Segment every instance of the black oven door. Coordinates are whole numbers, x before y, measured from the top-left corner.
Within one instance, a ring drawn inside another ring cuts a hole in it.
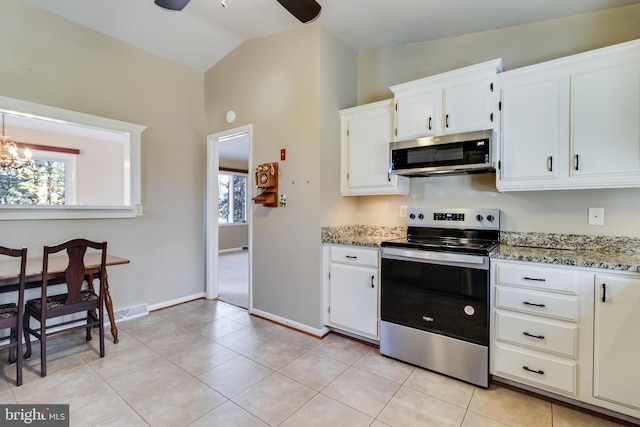
[[[489,280],[488,257],[484,256],[468,255],[406,250],[391,248],[383,248],[381,279],[381,320],[442,335],[488,347],[488,308]]]

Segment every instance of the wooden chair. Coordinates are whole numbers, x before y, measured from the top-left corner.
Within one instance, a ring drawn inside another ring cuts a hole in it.
[[[91,341],[91,328],[95,326],[99,327],[100,345],[100,357],[104,357],[104,290],[106,279],[106,270],[107,242],[98,243],[84,239],[74,239],[57,245],[44,247],[42,275],[41,297],[27,301],[24,313],[24,333],[26,348],[24,357],[28,359],[31,355],[30,334],[40,339],[41,357],[41,377],[46,376],[46,342],[49,337],[75,330],[86,328],[86,340]],[[49,296],[47,288],[48,281],[52,279],[48,274],[49,263],[61,261],[61,258],[49,256],[66,250],[67,258],[62,258],[63,262],[68,262],[65,273],[65,278],[67,293]],[[92,273],[87,272],[84,263],[84,257],[88,247],[101,251],[101,264],[98,272],[99,282],[99,293],[95,292],[92,285]],[[48,325],[46,320],[86,311],[86,323],[79,324],[80,319],[65,321]],[[39,322],[39,328],[30,328],[30,322],[31,317]],[[82,289],[85,278],[89,280],[89,289]]]
[[[20,258],[20,262],[19,267],[20,271],[19,276],[17,303],[6,303],[0,305],[0,329],[10,329],[9,336],[4,336],[0,339],[9,339],[9,342],[1,346],[0,349],[9,349],[9,363],[16,363],[16,382],[17,386],[22,386],[22,368],[23,364],[22,345],[22,338],[21,333],[23,324],[24,298],[25,281],[27,258],[27,248],[15,249],[0,246],[0,255],[11,257]]]

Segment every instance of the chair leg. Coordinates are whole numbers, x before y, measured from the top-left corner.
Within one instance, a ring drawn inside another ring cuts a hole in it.
[[[47,373],[46,368],[46,338],[47,340],[46,333],[46,319],[41,319],[40,326],[40,332],[41,338],[40,336],[41,358],[41,377],[45,377]]]
[[[100,356],[101,358],[105,356],[105,352],[104,331],[104,313],[102,308],[100,308],[99,315],[99,328],[100,350]]]
[[[25,312],[24,316],[23,327],[23,333],[25,342],[26,350],[24,354],[24,359],[29,359],[31,356],[31,344],[29,328],[29,321],[30,317],[28,313]]]
[[[16,351],[17,355],[16,366],[16,385],[21,386],[23,382],[22,376],[23,366],[22,342],[22,335],[21,331],[16,328]]]
[[[87,326],[86,331],[86,341],[91,341],[92,337],[91,332],[91,326]],[[91,311],[87,311],[87,315],[86,320],[87,318],[87,324],[90,324],[93,320],[93,315]]]
[[[15,327],[10,329],[10,344],[16,344],[18,339],[19,339],[19,332],[17,331],[17,327]],[[8,360],[9,364],[12,364],[16,362],[16,350],[17,346],[15,347],[11,347],[10,346],[8,354],[9,352]]]

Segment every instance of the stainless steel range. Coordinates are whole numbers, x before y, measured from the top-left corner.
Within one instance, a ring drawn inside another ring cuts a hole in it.
[[[489,386],[489,252],[499,244],[500,214],[499,209],[447,209],[413,208],[407,210],[407,238],[381,242],[381,307],[380,350],[382,354],[484,387]]]

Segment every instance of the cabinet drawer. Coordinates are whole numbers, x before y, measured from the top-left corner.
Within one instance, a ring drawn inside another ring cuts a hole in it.
[[[497,264],[496,267],[496,280],[497,284],[505,284],[545,290],[551,290],[578,295],[578,274],[574,271],[561,269],[540,267],[525,265]]]
[[[514,310],[522,312],[574,321],[578,321],[579,311],[579,299],[575,296],[570,296],[502,286],[496,286],[496,307]]]
[[[532,316],[496,310],[496,335],[498,340],[503,341],[569,357],[576,358],[577,354],[578,328],[575,324]]]
[[[377,249],[361,248],[350,246],[332,246],[330,252],[330,256],[331,262],[335,262],[367,266],[378,267],[379,252]]]
[[[576,395],[576,384],[577,364],[575,361],[565,360],[544,355],[540,355],[526,351],[497,344],[495,353],[496,361],[496,375],[504,375],[538,385],[548,388],[562,391]]]

